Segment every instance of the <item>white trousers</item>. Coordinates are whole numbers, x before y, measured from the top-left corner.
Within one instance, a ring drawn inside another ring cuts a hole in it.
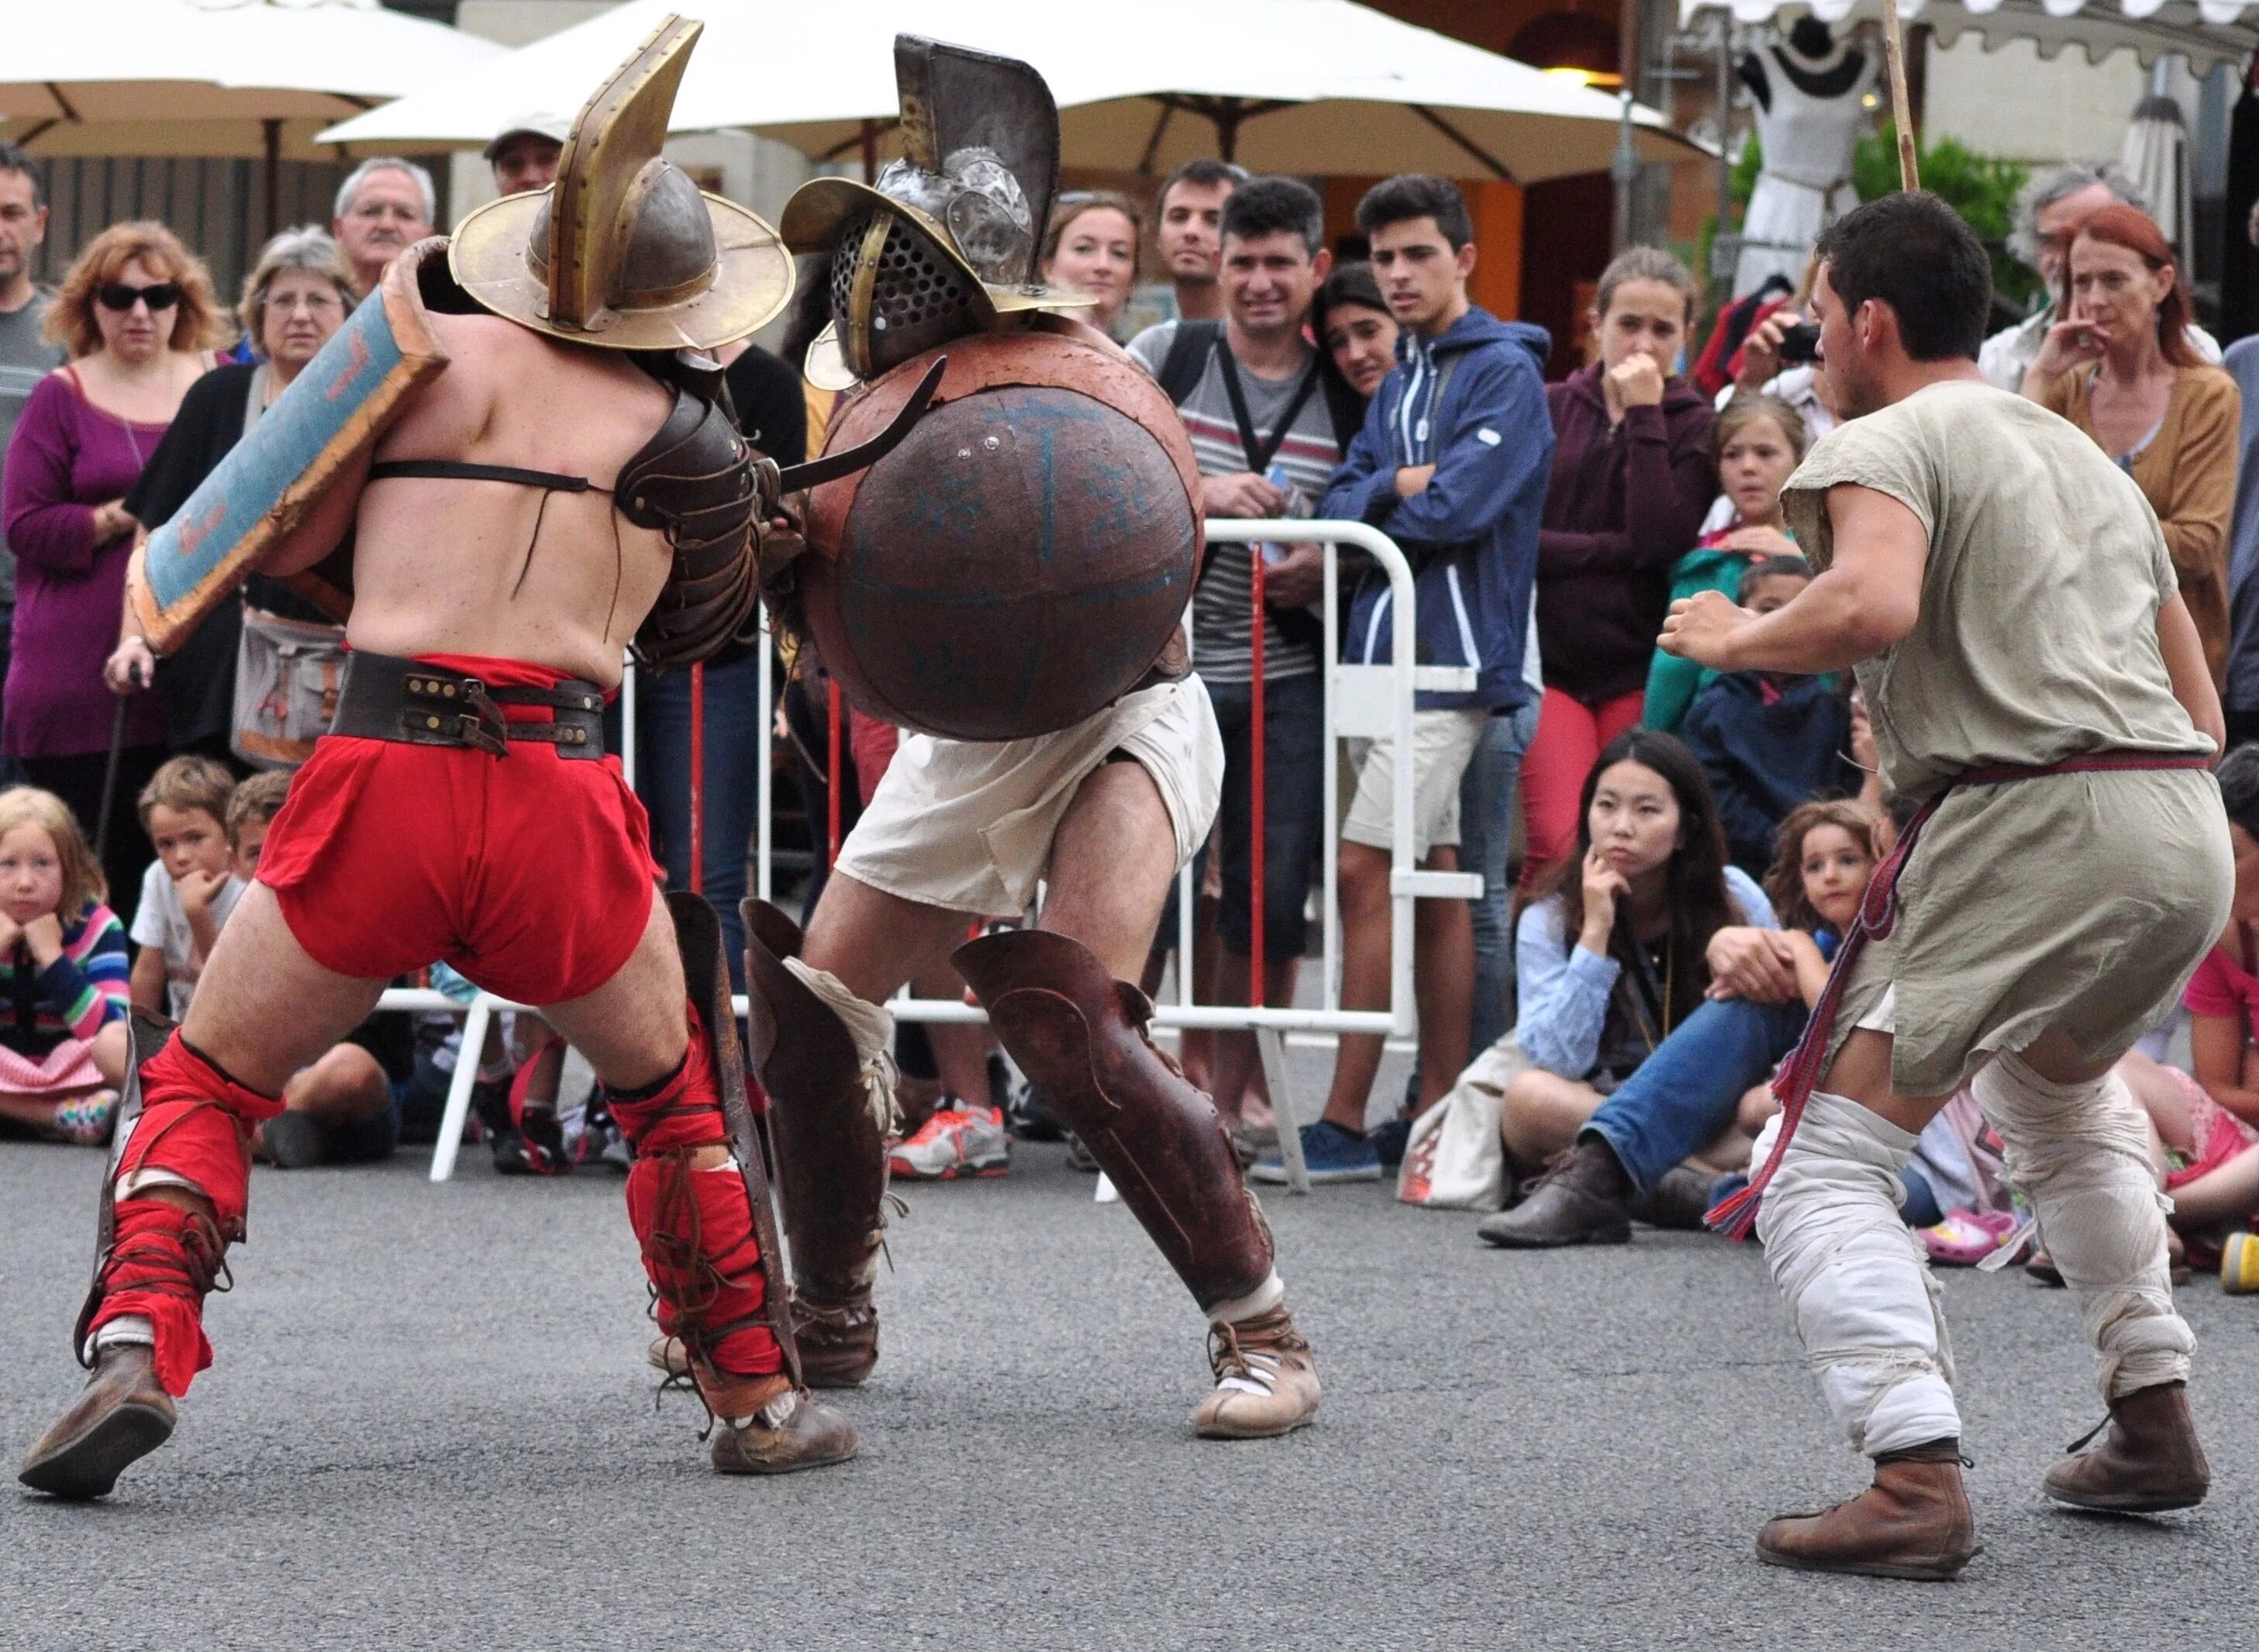
[[[2171,1302],[2165,1214],[2170,1205],[2157,1192],[2142,1113],[2122,1079],[2113,1072],[2084,1085],[2053,1085],[2013,1056],[2001,1056],[1979,1072],[1971,1086],[1976,1100],[2006,1145],[2007,1174],[2034,1207],[2042,1244],[2074,1295],[2100,1359],[2099,1381],[2106,1402],[2145,1386],[2188,1379],[2195,1337]]]
[[[1960,1435],[1950,1348],[1924,1250],[1899,1217],[1899,1176],[1916,1139],[1848,1098],[1815,1091],[1761,1204],[1757,1232],[1831,1415],[1855,1449],[1873,1456]],[[2113,1073],[2083,1085],[2053,1085],[2013,1056],[2000,1056],[1977,1075],[1974,1098],[2006,1146],[2008,1173],[2033,1205],[2044,1245],[2070,1285],[2099,1355],[2104,1399],[2187,1377],[2195,1339],[2171,1306],[2163,1203],[2155,1187],[2141,1115],[2123,1082]],[[1757,1144],[1754,1163],[1769,1153],[1777,1121]]]
[[[1774,1281],[1780,1289],[1831,1416],[1856,1450],[1874,1456],[1961,1435],[1961,1423],[1952,1392],[1952,1357],[1925,1250],[1900,1219],[1901,1171],[1917,1139],[1849,1098],[1815,1090],[1761,1201],[1757,1227]],[[1753,1164],[1770,1154],[1778,1118],[1757,1144]]]

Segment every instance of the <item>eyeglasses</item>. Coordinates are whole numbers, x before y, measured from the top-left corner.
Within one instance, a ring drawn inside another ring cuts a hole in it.
[[[104,283],[96,291],[96,298],[103,308],[119,314],[129,313],[138,302],[144,303],[152,313],[169,310],[180,302],[183,292],[178,282],[167,281],[138,288],[121,282]]]

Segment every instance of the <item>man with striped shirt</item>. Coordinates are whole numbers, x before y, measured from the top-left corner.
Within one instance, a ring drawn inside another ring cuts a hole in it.
[[[1203,509],[1212,519],[1312,516],[1357,425],[1358,399],[1304,333],[1312,302],[1330,266],[1318,195],[1298,180],[1274,176],[1240,183],[1222,207],[1220,266],[1223,321],[1169,321],[1139,334],[1128,347],[1176,402],[1201,470]],[[1252,555],[1265,555],[1265,1001],[1291,1002],[1295,967],[1305,946],[1304,913],[1310,869],[1322,837],[1322,628],[1311,608],[1322,596],[1322,556],[1318,546],[1211,544],[1192,605],[1193,659],[1213,700],[1227,756],[1215,846],[1222,856],[1220,927],[1226,958],[1218,1001],[1251,1002],[1251,688],[1255,673]],[[1235,1121],[1255,1069],[1254,1041],[1245,1034],[1221,1036],[1212,1084],[1217,1107]]]

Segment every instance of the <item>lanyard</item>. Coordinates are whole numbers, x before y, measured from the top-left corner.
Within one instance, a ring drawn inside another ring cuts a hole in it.
[[[1216,348],[1219,365],[1250,472],[1264,475],[1293,424],[1316,387],[1320,369],[1315,352],[1302,378],[1266,438],[1258,442],[1234,358],[1227,342],[1219,339]]]

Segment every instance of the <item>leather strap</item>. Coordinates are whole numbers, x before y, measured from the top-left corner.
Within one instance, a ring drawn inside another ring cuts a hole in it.
[[[453,460],[427,459],[384,461],[372,464],[367,475],[369,481],[394,479],[429,479],[489,481],[545,490],[578,493],[599,490],[588,477],[524,468]]]
[[[356,651],[348,657],[331,730],[334,734],[417,744],[473,749],[506,758],[510,742],[535,742],[552,744],[560,758],[600,758],[604,756],[602,692],[594,683],[570,678],[548,689],[523,687],[489,687],[474,677],[397,657]],[[528,705],[550,708],[553,716],[547,722],[510,720],[501,708]]]

